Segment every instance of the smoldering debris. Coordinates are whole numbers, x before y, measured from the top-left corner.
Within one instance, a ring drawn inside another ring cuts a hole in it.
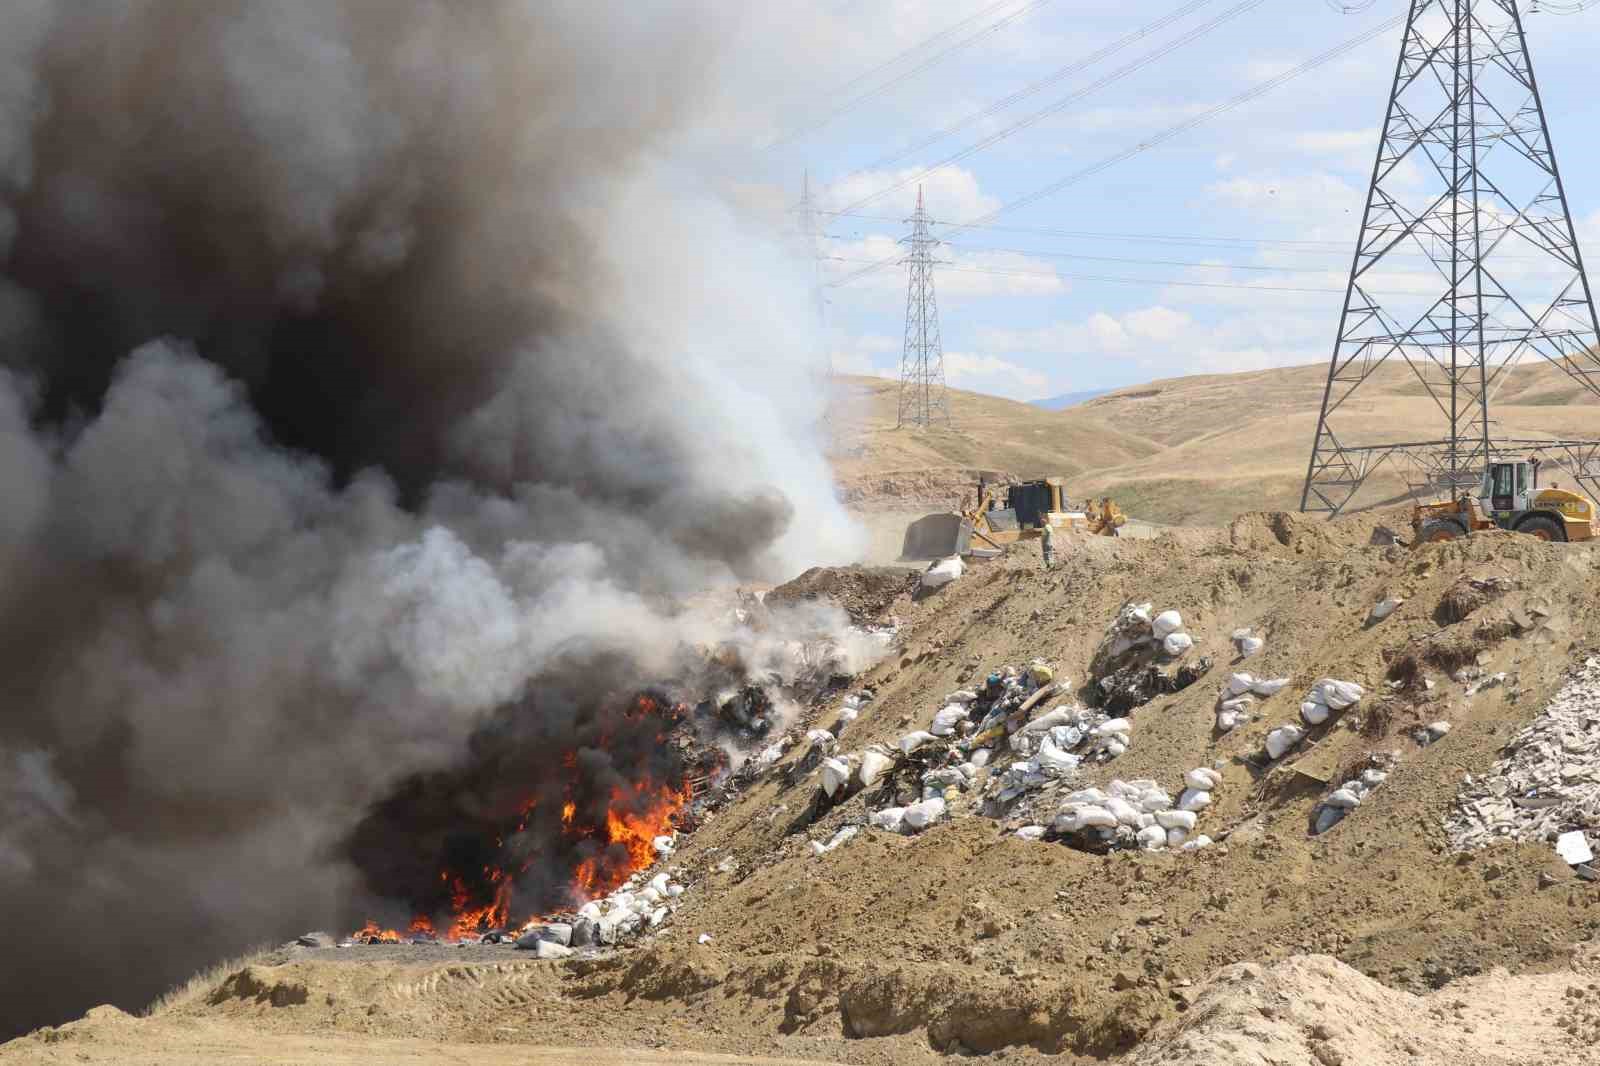
[[[717,4],[593,11],[584,4],[168,2],[102,5],[26,0],[0,8],[0,569],[0,656],[8,686],[0,735],[0,896],[31,919],[13,931],[0,987],[0,1035],[62,1019],[101,1001],[135,1008],[212,958],[308,928],[352,928],[372,903],[336,842],[402,779],[457,767],[485,718],[618,656],[629,664],[598,688],[618,691],[670,669],[682,642],[718,643],[722,623],[685,621],[671,605],[707,584],[784,575],[840,555],[852,536],[813,437],[819,402],[807,372],[805,284],[674,151],[716,69]],[[620,68],[651,88],[648,107],[611,75]]]

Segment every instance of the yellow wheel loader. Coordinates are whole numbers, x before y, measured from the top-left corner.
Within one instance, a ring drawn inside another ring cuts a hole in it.
[[[1063,478],[1050,477],[1037,480],[1003,485],[979,481],[975,505],[962,511],[929,514],[911,523],[906,530],[901,557],[905,559],[929,559],[960,555],[996,556],[1004,553],[1012,543],[1040,538],[1045,524],[1056,530],[1071,530],[1095,535],[1116,536],[1127,519],[1114,502],[1104,497],[1075,508],[1063,492]]]
[[[1497,528],[1530,534],[1546,541],[1585,541],[1593,538],[1594,502],[1584,495],[1554,485],[1541,490],[1538,485],[1539,459],[1488,464],[1476,498],[1466,493],[1458,499],[1416,506],[1411,517],[1416,544],[1444,541],[1466,536],[1470,532]]]

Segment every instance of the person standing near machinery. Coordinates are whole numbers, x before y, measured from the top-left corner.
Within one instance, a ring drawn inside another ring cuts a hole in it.
[[[1053,567],[1054,545],[1054,531],[1049,522],[1045,521],[1042,525],[1041,536],[1041,548],[1044,568],[1048,570]]]

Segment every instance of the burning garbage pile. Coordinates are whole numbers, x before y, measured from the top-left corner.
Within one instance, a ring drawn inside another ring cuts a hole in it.
[[[598,663],[503,709],[474,737],[467,766],[410,778],[364,819],[347,841],[347,851],[375,895],[402,903],[410,917],[387,928],[371,920],[349,940],[358,944],[403,942],[514,943],[552,957],[572,948],[605,946],[663,925],[685,888],[679,879],[654,867],[673,852],[678,834],[692,830],[748,780],[746,752],[798,718],[800,704],[829,690],[884,652],[894,631],[817,624],[812,611],[767,613],[758,596],[741,594],[725,640],[682,648],[681,680],[627,697],[599,696],[584,688],[589,679],[627,671],[624,663]]]

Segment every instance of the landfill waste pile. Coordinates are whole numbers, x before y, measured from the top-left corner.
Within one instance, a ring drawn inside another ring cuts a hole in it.
[[[413,1039],[637,1047],[879,1066],[929,1066],[985,1055],[1026,1062],[1388,1064],[1587,1062],[1600,1035],[1600,881],[1593,860],[1600,792],[1600,545],[1488,534],[1409,548],[1372,536],[1407,519],[1399,510],[1324,522],[1287,514],[1244,515],[1223,529],[1169,528],[1152,540],[1093,538],[1050,572],[1024,557],[976,561],[935,590],[916,568],[894,576],[814,571],[782,598],[791,604],[849,596],[860,632],[828,648],[709,648],[705,661],[729,671],[694,715],[716,721],[724,772],[697,791],[668,853],[594,900],[509,931],[523,946],[389,943],[344,951],[319,941],[237,963],[139,1021],[83,1023],[96,1040],[57,1034],[0,1051],[0,1066],[40,1061],[37,1050],[98,1053],[138,1030],[168,1040],[215,1025],[230,1034],[394,1034]],[[762,668],[805,679],[763,702]],[[858,639],[882,657],[866,668],[850,663]],[[758,628],[764,607],[755,595],[740,607]]]

